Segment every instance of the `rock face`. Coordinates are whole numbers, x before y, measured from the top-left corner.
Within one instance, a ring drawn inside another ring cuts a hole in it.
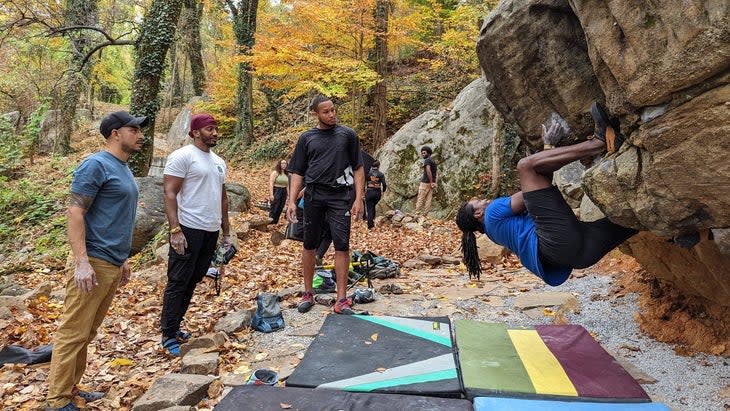
[[[38,144],[38,149],[39,153],[51,153],[58,145],[59,141],[58,141],[60,129],[61,114],[60,110],[48,110],[41,121],[40,126],[40,132]],[[74,124],[74,129],[76,129],[80,123],[93,120],[91,111],[87,109],[77,109]]]
[[[465,88],[456,98],[451,109],[433,110],[424,113],[404,126],[390,138],[386,144],[373,155],[381,162],[380,168],[386,176],[388,188],[381,203],[405,211],[411,211],[415,208],[418,186],[422,173],[422,160],[420,156],[420,147],[427,144],[434,150],[433,157],[438,164],[439,182],[431,207],[431,216],[444,217],[474,191],[474,185],[478,183],[478,176],[488,173],[491,169],[491,144],[502,123],[501,119],[492,106],[484,97],[486,82],[480,78]]]
[[[661,0],[649,3],[636,0],[505,0],[485,20],[477,47],[481,66],[489,83],[487,97],[508,121],[518,125],[523,140],[535,148],[540,144],[539,125],[556,114],[566,120],[571,132],[563,144],[580,141],[593,131],[588,109],[593,99],[605,103],[611,115],[618,118],[627,140],[618,153],[610,155],[586,171],[582,181],[583,189],[593,203],[614,222],[655,234],[638,237],[627,248],[651,274],[671,281],[684,291],[724,305],[730,305],[730,289],[713,285],[730,283],[730,261],[719,235],[716,243],[705,242],[688,251],[667,243],[666,238],[707,229],[716,231],[730,228],[730,188],[730,81],[730,4],[723,2]],[[655,249],[680,258],[657,262]],[[710,266],[718,268],[710,278],[706,274]]]

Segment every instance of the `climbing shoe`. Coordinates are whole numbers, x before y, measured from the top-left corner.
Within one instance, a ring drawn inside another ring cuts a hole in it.
[[[274,386],[278,381],[278,377],[277,373],[271,370],[265,369],[259,369],[254,371],[245,385],[267,385]]]
[[[351,315],[356,314],[352,309],[352,303],[353,305],[352,299],[348,298],[343,298],[336,302],[333,308],[333,311],[338,314]]]
[[[598,103],[594,102],[591,107],[591,114],[595,124],[594,137],[606,143],[606,148],[608,153],[613,153],[617,151],[623,143],[625,139],[620,130],[620,123],[616,120],[611,120],[605,109]]]
[[[309,311],[314,305],[315,304],[314,295],[312,292],[305,292],[302,297],[302,299],[300,303],[297,308],[300,313],[305,313]]]
[[[192,334],[191,333],[186,331],[178,330],[175,337],[179,343],[185,343],[187,342],[192,338]]]

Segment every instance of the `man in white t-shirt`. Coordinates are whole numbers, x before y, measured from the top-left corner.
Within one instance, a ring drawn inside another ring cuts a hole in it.
[[[161,319],[162,347],[170,356],[179,356],[179,345],[192,337],[190,332],[180,330],[180,324],[188,308],[196,286],[204,277],[212,261],[221,229],[224,243],[230,243],[230,228],[228,216],[228,202],[225,186],[226,163],[209,149],[217,144],[217,129],[216,120],[208,114],[197,114],[192,117],[189,134],[193,139],[193,143],[177,150],[169,155],[165,166],[163,180],[165,210],[170,228],[168,264],[168,282],[165,289]]]

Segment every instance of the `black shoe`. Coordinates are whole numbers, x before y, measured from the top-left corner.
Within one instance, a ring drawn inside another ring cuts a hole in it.
[[[591,112],[595,125],[594,137],[606,143],[607,152],[612,153],[617,151],[623,143],[625,139],[620,130],[620,123],[616,120],[611,120],[605,109],[599,104],[599,103],[594,102],[591,107]]]

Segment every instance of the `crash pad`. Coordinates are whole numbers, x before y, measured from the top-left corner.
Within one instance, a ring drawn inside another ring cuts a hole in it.
[[[261,386],[244,385],[233,388],[220,402],[213,410],[222,411],[255,410],[260,411],[280,411],[284,409],[303,411],[337,411],[341,410],[356,411],[382,411],[387,410],[410,411],[473,411],[472,405],[468,400],[427,397],[423,396],[374,393],[357,393],[338,390]]]
[[[671,409],[665,405],[660,403],[617,403],[562,401],[506,398],[490,397],[478,397],[474,399],[474,409],[477,411],[513,411],[517,410],[532,411],[644,411],[671,411]]]
[[[460,397],[462,391],[458,376],[452,345],[450,322],[447,317],[427,318],[423,317],[411,318],[384,316],[350,316],[330,314],[325,320],[318,335],[307,350],[302,360],[286,382],[287,386],[296,387],[337,389],[347,391],[410,394],[445,397]]]
[[[455,340],[462,380],[467,398],[471,399],[478,396],[494,396],[606,402],[649,402],[649,397],[636,380],[579,325],[542,325],[522,328],[518,327],[510,328],[504,324],[459,320],[455,322]]]

